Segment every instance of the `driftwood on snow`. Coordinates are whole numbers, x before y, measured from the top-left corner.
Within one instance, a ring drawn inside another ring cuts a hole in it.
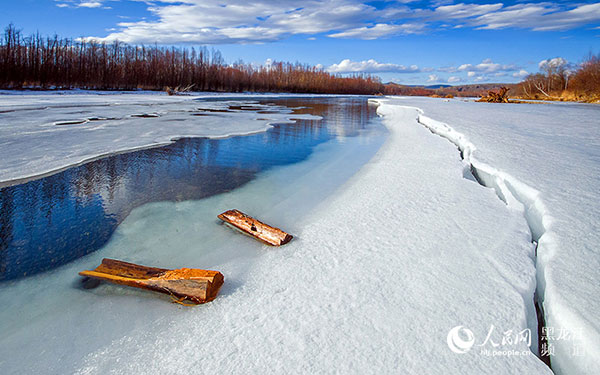
[[[501,103],[509,103],[509,101],[507,93],[510,89],[506,87],[501,87],[498,92],[494,91],[488,91],[488,92],[487,96],[481,97],[478,101],[477,99],[478,102]]]
[[[186,299],[196,304],[208,302],[216,298],[224,280],[223,275],[217,271],[183,268],[173,270],[143,266],[117,260],[104,258],[100,266],[93,270],[80,272],[79,275],[114,283],[155,291],[168,294],[181,300]]]
[[[190,85],[185,87],[179,86],[172,88],[168,86],[165,89],[165,91],[169,96],[178,95],[189,92],[195,85],[196,84],[192,84]]]
[[[294,237],[278,228],[273,227],[251,217],[237,210],[233,209],[218,215],[218,218],[231,225],[237,229],[271,246],[280,246],[289,242]]]

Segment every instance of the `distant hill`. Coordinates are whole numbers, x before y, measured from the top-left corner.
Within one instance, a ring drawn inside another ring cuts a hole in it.
[[[402,85],[391,82],[387,82],[389,83],[385,83],[385,85],[394,85],[406,87],[416,88],[435,89],[443,88],[452,87],[452,85],[443,84],[429,85]]]
[[[431,85],[423,86],[424,88],[433,89],[448,88],[453,86],[451,85],[437,84],[439,85]]]
[[[509,89],[514,91],[518,84],[496,83],[488,83],[461,85],[454,86],[441,84],[437,85],[402,85],[394,83],[387,83],[385,86],[385,94],[390,95],[424,96],[446,96],[471,97],[478,97],[487,94],[488,91],[493,90],[497,90],[501,87],[508,87]]]

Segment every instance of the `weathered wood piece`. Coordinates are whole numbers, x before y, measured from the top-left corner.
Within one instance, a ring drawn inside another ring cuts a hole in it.
[[[217,271],[183,268],[173,270],[143,266],[131,263],[105,258],[100,266],[91,271],[81,271],[79,275],[123,285],[135,287],[160,292],[191,301],[197,304],[208,302],[216,298],[224,280],[223,275]]]
[[[509,88],[502,86],[498,92],[494,91],[488,91],[488,95],[480,98],[478,102],[501,103],[509,103],[509,101],[507,93],[509,90]]]
[[[219,214],[218,218],[238,229],[244,233],[249,235],[271,246],[280,246],[292,241],[293,236],[285,232],[278,228],[273,227],[251,217],[235,209]]]

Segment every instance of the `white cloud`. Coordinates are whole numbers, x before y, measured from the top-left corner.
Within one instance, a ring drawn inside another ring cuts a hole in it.
[[[441,67],[437,69],[438,71],[442,72],[455,73],[457,71],[457,67],[451,66],[447,66],[445,67]]]
[[[102,7],[103,4],[101,2],[95,1],[92,1],[88,2],[82,2],[77,5],[78,7],[93,8],[97,8]]]
[[[521,70],[512,74],[513,77],[518,78],[522,78],[528,75],[529,73],[525,70],[521,69]]]
[[[569,62],[565,59],[561,57],[555,57],[557,58],[548,59],[540,61],[538,64],[539,69],[544,69],[547,67],[551,67],[555,68],[558,67],[567,66]]]
[[[280,0],[276,2],[268,0],[257,0],[250,2],[243,0],[164,0],[155,2],[149,1],[148,9],[157,21],[123,22],[119,24],[121,30],[102,38],[92,38],[107,41],[118,39],[125,42],[138,43],[159,43],[163,44],[190,43],[216,44],[223,43],[258,43],[279,40],[288,36],[300,34],[311,35],[336,31],[342,32],[362,27],[377,16],[377,9],[356,0],[309,0],[301,3],[291,0]],[[371,35],[384,34],[379,27],[371,31]]]
[[[476,65],[468,64],[463,64],[458,67],[457,71],[479,72],[486,73],[492,73],[506,71],[513,71],[518,68],[514,65],[506,65],[495,63],[490,59],[484,59],[481,63]]]
[[[540,61],[538,65],[540,70],[546,72],[548,72],[571,75],[578,69],[575,65],[570,63],[565,59],[561,57],[555,57],[557,58],[548,59]]]
[[[108,6],[104,6],[105,0],[77,0],[79,1],[73,0],[56,0],[54,1],[59,2],[55,5],[60,8],[92,8],[113,9]],[[112,1],[117,1],[115,0],[109,0]]]
[[[464,63],[458,66],[448,66],[436,69],[441,72],[452,73],[466,73],[466,77],[460,81],[467,80],[477,82],[490,81],[490,77],[507,77],[522,78],[528,75],[529,72],[514,64],[505,64],[497,63],[490,59],[484,59],[481,63],[477,64]],[[455,75],[449,79],[462,78],[458,75]],[[544,63],[547,60],[543,60],[540,64]]]
[[[567,2],[548,2],[537,3],[533,2],[507,6],[499,2],[495,4],[459,4],[437,7],[429,17],[423,17],[427,20],[454,20],[458,23],[455,27],[461,27],[465,25],[482,29],[495,29],[512,28],[531,29],[537,31],[566,30],[586,25],[600,22],[600,2],[589,4],[574,4]]]
[[[547,3],[541,3],[537,4],[527,3],[507,7],[495,12],[482,15],[473,20],[472,24],[482,29],[500,29],[510,27],[532,29],[536,31],[565,30],[600,21],[600,3],[588,4],[583,5],[579,4],[568,10],[560,7],[559,4]]]
[[[529,73],[514,64],[503,64],[497,63],[488,58],[483,60],[480,64],[473,64],[467,63],[457,66],[453,66],[438,68],[438,71],[450,73],[457,73],[466,72],[466,75],[469,80],[480,81],[489,80],[489,75],[493,75],[495,77],[501,77],[509,74],[517,78],[522,77]],[[456,79],[458,76],[454,76]]]
[[[419,72],[421,70],[415,65],[407,66],[389,63],[380,63],[372,59],[360,61],[352,61],[349,59],[344,59],[338,64],[333,64],[327,68],[327,71],[331,73],[350,73],[357,72],[374,73],[378,72],[413,73]]]
[[[416,24],[408,23],[400,25],[382,24],[377,24],[371,27],[363,27],[352,29],[342,32],[328,35],[329,37],[336,38],[353,38],[369,40],[376,39],[382,37],[400,34],[415,34],[421,32],[425,26],[424,24]]]
[[[443,20],[453,19],[468,18],[482,15],[499,10],[503,7],[503,3],[491,4],[468,4],[460,3],[460,4],[440,6],[434,10],[434,18],[445,19]]]
[[[452,76],[448,78],[447,82],[450,83],[456,83],[461,81],[463,80],[459,77],[455,76]]]
[[[499,1],[492,4],[462,3],[454,4],[450,1],[433,1],[428,3],[405,0],[382,2],[383,6],[376,8],[371,3],[357,0],[308,0],[301,2],[294,0],[254,0],[250,2],[243,0],[134,0],[146,3],[153,21],[123,22],[118,24],[119,30],[101,38],[92,38],[107,41],[118,39],[125,42],[170,44],[187,43],[217,44],[224,43],[260,43],[279,40],[294,35],[304,35],[311,37],[324,34],[332,38],[374,39],[398,35],[424,33],[429,30],[467,27],[481,29],[524,28],[541,31],[552,30],[565,30],[588,25],[596,26],[600,20],[600,2],[589,4],[574,4],[566,2],[521,3],[507,7]],[[109,0],[59,0],[57,7],[102,8]]]
[[[432,74],[428,76],[428,78],[427,82],[438,82],[439,80],[439,76],[435,75],[436,74]]]

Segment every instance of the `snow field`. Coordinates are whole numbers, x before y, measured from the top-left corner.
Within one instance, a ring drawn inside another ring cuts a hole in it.
[[[484,185],[494,188],[499,196],[510,207],[517,208],[522,205],[533,239],[537,244],[537,291],[546,318],[553,372],[560,374],[596,374],[600,366],[600,328],[597,321],[600,305],[598,290],[600,262],[600,235],[598,229],[600,214],[600,142],[600,106],[563,103],[529,105],[499,105],[452,100],[445,103],[427,98],[396,98],[397,104],[420,107],[419,122],[433,132],[447,139],[459,148],[464,158],[476,172]],[[443,119],[447,124],[431,118]]]

